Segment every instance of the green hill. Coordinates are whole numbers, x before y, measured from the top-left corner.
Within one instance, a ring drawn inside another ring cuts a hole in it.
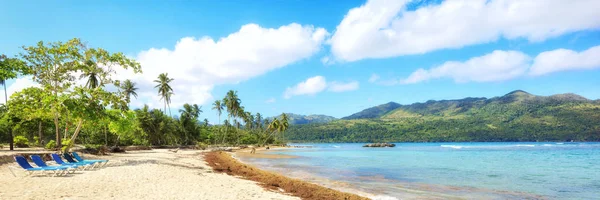
[[[321,115],[304,115],[289,113],[285,113],[287,114],[289,119],[289,123],[292,125],[308,124],[321,123],[325,123],[333,121],[337,119],[337,118],[331,116]],[[269,117],[267,118],[270,122],[271,121],[276,117]]]
[[[339,120],[324,124],[293,125],[286,134],[288,139],[295,141],[334,142],[397,142],[401,141],[412,142],[472,141],[600,141],[600,100],[592,101],[575,94],[561,94],[549,96],[537,96],[518,90],[499,97],[489,98],[467,98],[455,100],[428,101],[423,103],[416,103],[408,105],[402,105],[392,102],[367,109]]]

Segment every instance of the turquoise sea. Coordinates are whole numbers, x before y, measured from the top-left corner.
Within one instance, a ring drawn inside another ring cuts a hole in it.
[[[282,159],[241,158],[243,161],[265,169],[279,172],[285,175],[314,182],[345,191],[373,194],[382,199],[420,199],[426,197],[433,199],[463,198],[468,199],[600,199],[600,143],[589,143],[550,142],[546,143],[397,143],[395,148],[363,148],[361,143],[317,144],[290,144],[309,147],[269,151],[270,154],[282,154],[298,156],[296,158]]]

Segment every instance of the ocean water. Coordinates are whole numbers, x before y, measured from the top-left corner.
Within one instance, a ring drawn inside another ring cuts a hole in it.
[[[245,162],[297,178],[303,179],[346,191],[372,194],[391,199],[418,199],[426,197],[433,199],[463,198],[468,199],[600,199],[600,143],[553,143],[397,143],[395,148],[363,148],[361,143],[319,144],[291,144],[312,147],[269,151],[270,154],[283,154],[297,156],[296,158],[283,159],[241,158]]]

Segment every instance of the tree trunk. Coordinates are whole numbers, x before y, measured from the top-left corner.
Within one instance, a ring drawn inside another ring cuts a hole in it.
[[[42,128],[42,120],[40,119],[38,126],[38,130],[39,144],[42,146],[44,146],[44,142]]]
[[[79,119],[79,123],[78,121],[77,127],[72,137],[71,138],[70,142],[65,150],[65,152],[68,152],[69,150],[73,145],[74,144],[77,137],[81,129],[83,123],[83,119]]]
[[[108,146],[108,135],[107,137],[108,133],[107,135],[106,126],[103,131],[104,131],[105,139],[105,146]]]
[[[14,150],[14,142],[12,130],[12,127],[9,127],[9,150]],[[6,83],[5,80],[0,81],[3,83],[5,96],[5,105],[8,111],[7,93],[6,87]]]
[[[59,149],[62,147],[61,144],[60,129],[59,127],[58,116],[55,112],[54,121],[56,133],[56,145],[55,147]]]
[[[68,136],[68,127],[69,123],[68,125],[69,121],[69,112],[67,109],[67,113],[65,123],[65,129],[63,137],[63,139],[66,139]]]

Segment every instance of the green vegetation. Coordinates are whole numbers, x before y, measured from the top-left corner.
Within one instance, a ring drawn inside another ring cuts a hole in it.
[[[195,104],[184,104],[176,117],[170,113],[171,97],[175,95],[170,85],[175,81],[164,72],[157,77],[155,89],[164,103],[163,111],[146,106],[133,110],[128,107],[132,97],[137,98],[136,84],[130,80],[117,80],[116,68],[121,68],[138,73],[143,73],[140,64],[121,53],[112,53],[100,48],[91,48],[77,38],[64,42],[47,43],[40,42],[33,46],[23,48],[23,52],[16,58],[0,57],[0,81],[12,79],[25,75],[31,75],[33,80],[41,86],[27,88],[14,93],[6,103],[0,105],[0,143],[11,142],[11,151],[13,141],[20,147],[31,145],[67,151],[75,144],[82,144],[87,148],[100,148],[107,150],[106,146],[135,145],[152,146],[175,145],[187,145],[205,148],[209,145],[227,145],[256,144],[263,145],[282,142],[283,134],[289,126],[288,117],[283,113],[280,120],[264,121],[259,113],[246,112],[236,91],[229,91],[224,99],[217,102],[213,109],[217,109],[220,116],[223,111],[227,112],[228,119],[221,125],[209,125],[208,119],[200,120],[202,107]]]
[[[437,142],[462,141],[600,141],[600,102],[588,100],[580,96],[572,94],[563,94],[546,97],[532,95],[523,91],[515,91],[506,95],[489,99],[483,98],[468,98],[457,100],[430,101],[408,105],[400,105],[393,102],[372,108],[367,109],[340,120],[325,124],[312,124],[292,126],[287,133],[287,137],[290,141],[315,142]]]

